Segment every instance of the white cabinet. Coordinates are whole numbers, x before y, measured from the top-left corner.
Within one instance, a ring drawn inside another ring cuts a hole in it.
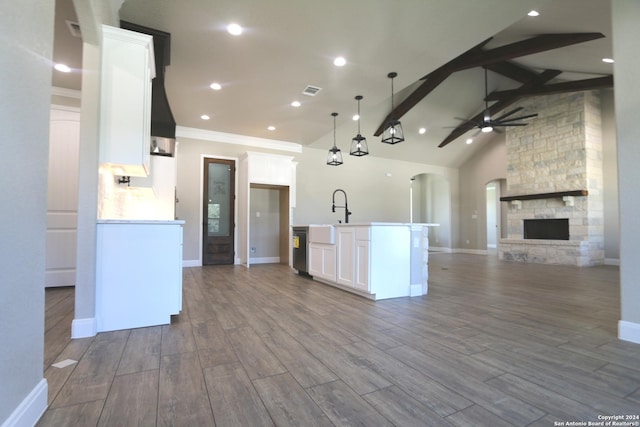
[[[353,286],[357,289],[367,292],[370,292],[370,273],[371,269],[370,262],[370,240],[356,240],[355,251],[355,277]]]
[[[170,323],[170,316],[179,313],[182,307],[182,225],[185,221],[115,221],[104,220],[97,223],[97,235],[96,298],[95,296],[97,329],[99,332],[150,326]]]
[[[342,227],[336,227],[337,243],[337,258],[338,262],[337,279],[338,284],[351,287],[366,292],[370,292],[370,273],[371,269],[370,264],[370,227],[363,226],[351,227]]]
[[[149,173],[151,110],[151,88],[152,80],[155,76],[155,68],[152,36],[118,28],[103,25],[100,107],[100,163],[106,164],[114,171],[114,175],[135,176],[145,176]]]
[[[338,268],[337,269],[337,283],[354,288],[355,276],[355,229],[351,227],[339,227],[336,231]]]
[[[308,256],[308,273],[315,278],[327,280],[332,282],[336,282],[336,246],[331,244],[310,243],[308,247],[309,251]]]

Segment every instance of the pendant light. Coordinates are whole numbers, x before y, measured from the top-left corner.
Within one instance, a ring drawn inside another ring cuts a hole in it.
[[[392,118],[385,124],[385,129],[383,133],[381,142],[389,144],[395,144],[404,141],[404,137],[401,122]],[[390,72],[387,77],[391,79],[391,107],[392,113],[394,108],[393,97],[394,93],[393,84],[393,79],[398,76],[396,72]]]
[[[343,164],[343,160],[341,150],[337,148],[336,143],[336,117],[339,113],[335,112],[330,115],[333,116],[333,136],[334,142],[333,147],[329,150],[327,158],[327,165],[337,166]]]
[[[361,135],[360,130],[360,100],[363,99],[363,96],[359,95],[354,98],[357,100],[357,112],[358,132],[356,136],[352,140],[351,144],[350,155],[357,156],[363,156],[369,154],[366,138]]]

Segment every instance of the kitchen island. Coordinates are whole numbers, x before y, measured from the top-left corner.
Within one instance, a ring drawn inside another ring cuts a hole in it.
[[[308,248],[308,273],[316,280],[363,296],[375,300],[400,297],[425,295],[428,291],[428,228],[439,224],[370,222],[364,223],[325,225],[309,225]]]
[[[96,301],[96,320],[98,332],[126,329],[166,324],[170,323],[171,315],[179,314],[182,308],[182,220],[97,220],[97,231]]]

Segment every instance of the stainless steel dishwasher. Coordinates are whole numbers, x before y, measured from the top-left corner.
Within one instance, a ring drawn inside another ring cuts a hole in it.
[[[299,275],[308,275],[307,258],[307,239],[309,227],[307,226],[297,226],[292,228],[293,240],[293,268],[297,270]]]

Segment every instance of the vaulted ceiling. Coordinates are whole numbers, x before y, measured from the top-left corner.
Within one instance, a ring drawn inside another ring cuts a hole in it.
[[[181,126],[286,141],[326,150],[333,144],[332,112],[338,112],[337,144],[345,152],[357,127],[350,117],[356,112],[355,95],[361,95],[362,134],[368,139],[372,156],[457,167],[499,134],[478,135],[470,146],[464,143],[469,133],[462,129],[448,141],[453,127],[461,124],[454,117],[471,118],[484,111],[484,78],[482,65],[488,66],[492,102],[507,104],[510,99],[529,95],[523,91],[583,80],[606,78],[613,73],[612,65],[601,62],[602,57],[611,57],[610,0],[487,0],[472,2],[465,0],[347,0],[283,0],[266,2],[259,0],[125,0],[120,15],[123,20],[172,33],[171,63],[166,70],[167,91],[177,123]],[[72,0],[56,0],[55,62],[69,62],[75,72],[65,76],[54,72],[53,86],[80,90],[81,40],[71,36],[64,20],[74,20]],[[406,108],[401,117],[407,140],[392,147],[380,143],[375,134],[391,110],[391,84],[386,75],[393,70],[399,74],[395,81],[394,108]],[[603,37],[540,52],[529,51],[522,55],[527,40],[544,34],[601,33]],[[475,64],[438,75],[438,71],[467,52],[501,52],[499,47],[515,43],[521,50],[509,58]],[[246,31],[237,38],[226,33],[225,26],[232,21],[243,25]],[[323,88],[314,98],[301,94],[307,84]],[[345,56],[347,63],[342,68],[332,65],[335,56]],[[214,80],[223,86],[218,92],[208,88]],[[537,18],[526,16],[531,8],[541,12]],[[346,157],[345,165],[363,160]],[[295,99],[302,104],[297,108],[290,105]],[[592,83],[606,86],[606,82],[596,79]],[[201,120],[202,113],[210,116],[210,120]],[[266,130],[271,124],[276,130]]]

